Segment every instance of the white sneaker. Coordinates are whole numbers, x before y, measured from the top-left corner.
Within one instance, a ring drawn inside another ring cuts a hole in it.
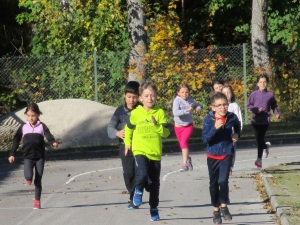
[[[264,143],[266,144],[266,149],[263,150],[263,157],[266,158],[268,157],[269,153],[269,149],[271,145],[271,143],[269,142]]]

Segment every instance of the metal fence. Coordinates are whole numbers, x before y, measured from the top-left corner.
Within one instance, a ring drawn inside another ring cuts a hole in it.
[[[28,102],[39,102],[56,99],[80,98],[97,101],[106,105],[117,106],[123,103],[123,90],[127,81],[128,67],[128,52],[95,52],[61,56],[21,57],[0,58],[0,83],[7,88],[16,92],[21,100]],[[245,124],[248,118],[246,107],[247,98],[251,90],[255,89],[255,75],[253,71],[253,64],[251,46],[245,44],[237,47],[214,47],[199,49],[180,49],[149,53],[145,62],[148,73],[147,77],[157,84],[159,92],[158,104],[166,110],[171,118],[170,104],[176,93],[176,86],[181,83],[188,83],[192,89],[191,94],[202,107],[204,111],[209,111],[209,94],[212,90],[211,84],[213,80],[219,79],[232,86],[244,116]],[[273,61],[280,63],[288,59],[281,59],[286,50],[281,47],[271,51],[271,56]],[[295,60],[287,63],[293,64],[294,79],[290,82],[299,84],[299,66]],[[293,102],[299,101],[299,90],[297,97],[295,91],[297,87],[286,84],[286,88],[289,93],[293,93]],[[283,105],[294,107],[291,103],[291,95],[280,99]],[[277,67],[274,71],[280,84],[280,74],[284,74],[284,69]],[[281,95],[280,86],[274,85],[275,94]],[[199,122],[203,118],[199,117]]]

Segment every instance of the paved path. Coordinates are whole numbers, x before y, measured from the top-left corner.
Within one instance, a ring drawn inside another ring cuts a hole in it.
[[[161,220],[157,222],[151,222],[149,216],[148,193],[144,194],[144,204],[137,210],[127,210],[128,195],[122,193],[125,191],[122,175],[121,162],[116,158],[87,160],[47,161],[43,179],[42,210],[33,210],[32,206],[34,195],[32,186],[26,186],[24,182],[22,164],[0,164],[0,208],[1,224],[12,225],[36,225],[45,224],[49,225],[70,224],[74,225],[91,224],[111,225],[112,224],[131,225],[148,224],[152,223],[176,225],[187,224],[212,224],[212,209],[208,189],[208,176],[205,153],[201,151],[192,153],[192,157],[194,164],[194,172],[178,172],[182,157],[178,154],[169,154],[164,156],[162,162],[160,206],[159,207]],[[252,148],[238,151],[234,172],[230,179],[230,197],[231,201],[230,210],[233,215],[233,220],[229,223],[224,222],[224,224],[236,224],[240,225],[253,224],[261,225],[270,224],[276,224],[273,214],[268,214],[261,200],[250,175],[258,171],[253,164],[257,152]],[[271,153],[268,158],[263,161],[265,167],[282,163],[300,161],[300,145],[290,145],[288,146],[272,146]]]

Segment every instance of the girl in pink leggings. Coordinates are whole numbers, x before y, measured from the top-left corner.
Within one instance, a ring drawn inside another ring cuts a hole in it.
[[[180,171],[184,172],[185,171],[192,171],[193,167],[191,158],[189,154],[188,142],[192,134],[193,128],[193,111],[196,110],[199,114],[201,109],[200,105],[195,102],[193,98],[189,96],[190,90],[189,86],[185,84],[180,84],[177,89],[177,95],[174,100],[172,110],[173,112],[175,125],[174,126],[175,133],[180,145],[181,150],[182,148],[183,164]]]

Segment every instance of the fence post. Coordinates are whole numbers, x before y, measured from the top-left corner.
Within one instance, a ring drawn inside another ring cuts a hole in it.
[[[97,54],[95,49],[94,52],[94,80],[95,96],[95,101],[98,102],[98,92],[97,77]]]
[[[247,79],[246,81],[247,70],[246,53],[246,43],[243,43],[243,69],[244,85],[244,110],[245,114],[244,116],[245,120],[244,120],[246,125],[247,123],[248,125],[248,118],[247,101]]]

